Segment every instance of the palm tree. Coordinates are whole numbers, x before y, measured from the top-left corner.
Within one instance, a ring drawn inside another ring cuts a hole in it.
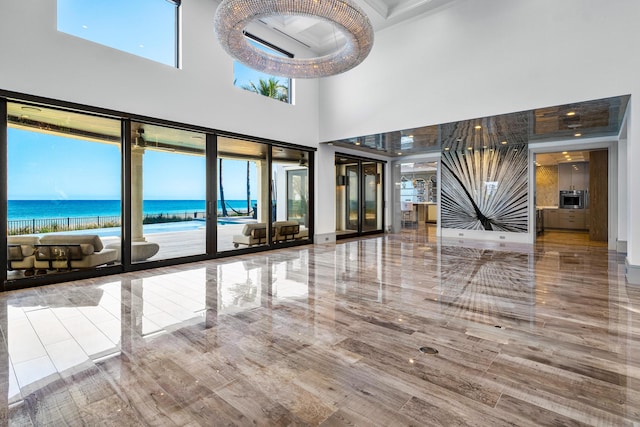
[[[279,80],[274,77],[269,77],[269,80],[259,79],[258,86],[253,82],[251,82],[247,85],[242,86],[243,89],[247,90],[272,98],[285,102],[288,102],[288,87],[284,85],[280,84]]]
[[[223,182],[222,163],[223,158],[219,158],[219,184],[220,198],[221,204],[222,214],[223,218],[228,216],[224,195]]]

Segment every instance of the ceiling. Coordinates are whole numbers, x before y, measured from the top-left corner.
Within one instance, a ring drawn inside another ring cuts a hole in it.
[[[319,19],[297,16],[287,16],[285,17],[268,17],[251,24],[247,27],[248,31],[268,40],[274,39],[265,35],[264,30],[277,37],[282,36],[293,41],[308,53],[293,52],[298,56],[318,56],[325,55],[336,50],[344,44],[346,38],[331,23]],[[401,22],[436,10],[457,0],[352,0],[365,12],[371,22],[375,32]]]
[[[535,161],[537,166],[545,166],[556,165],[560,163],[564,163],[589,162],[589,151],[561,151],[563,152],[545,153],[538,153],[535,157]]]
[[[629,99],[628,95],[542,108],[513,113],[408,129],[398,130],[325,142],[329,144],[396,157],[448,150],[466,150],[490,148],[535,142],[570,140],[595,137],[615,136],[619,134]],[[581,158],[577,153],[575,161]]]

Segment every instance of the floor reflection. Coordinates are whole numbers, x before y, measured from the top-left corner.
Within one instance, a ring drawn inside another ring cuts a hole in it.
[[[465,425],[476,422],[526,424],[534,420],[542,424],[596,423],[622,425],[640,421],[640,400],[633,368],[640,365],[638,338],[640,293],[624,283],[624,259],[602,248],[549,242],[532,247],[442,241],[401,233],[329,244],[286,249],[11,292],[0,294],[0,326],[3,341],[0,351],[0,419],[16,425],[136,425],[301,424],[418,424],[450,419]],[[438,355],[428,356],[417,350],[426,345],[438,348]]]

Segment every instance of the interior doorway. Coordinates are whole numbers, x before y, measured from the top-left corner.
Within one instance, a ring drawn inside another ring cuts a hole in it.
[[[553,235],[562,234],[566,239],[587,242],[599,242],[606,246],[609,238],[609,149],[561,151],[546,153],[536,153],[535,158],[535,185],[536,231],[537,241],[546,241]]]
[[[402,161],[394,164],[394,179],[396,183],[394,198],[394,217],[393,226],[394,232],[406,232],[410,230],[417,230],[419,234],[430,233],[435,237],[437,233],[439,197],[438,172],[439,161],[435,160],[421,160],[417,161]]]

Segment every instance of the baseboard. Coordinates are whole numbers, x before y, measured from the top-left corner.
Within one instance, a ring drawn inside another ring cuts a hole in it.
[[[616,251],[619,253],[627,253],[627,241],[622,240],[618,240],[617,242],[617,246]]]
[[[334,233],[326,233],[324,234],[318,234],[314,235],[314,244],[336,243],[336,234]]]
[[[630,265],[627,257],[625,260],[625,270],[627,281],[631,284],[636,285],[640,285],[640,265]]]
[[[466,239],[486,241],[490,242],[513,243],[520,243],[531,244],[531,236],[527,233],[503,232],[494,231],[474,230],[453,229],[441,228],[441,238],[458,239]]]

